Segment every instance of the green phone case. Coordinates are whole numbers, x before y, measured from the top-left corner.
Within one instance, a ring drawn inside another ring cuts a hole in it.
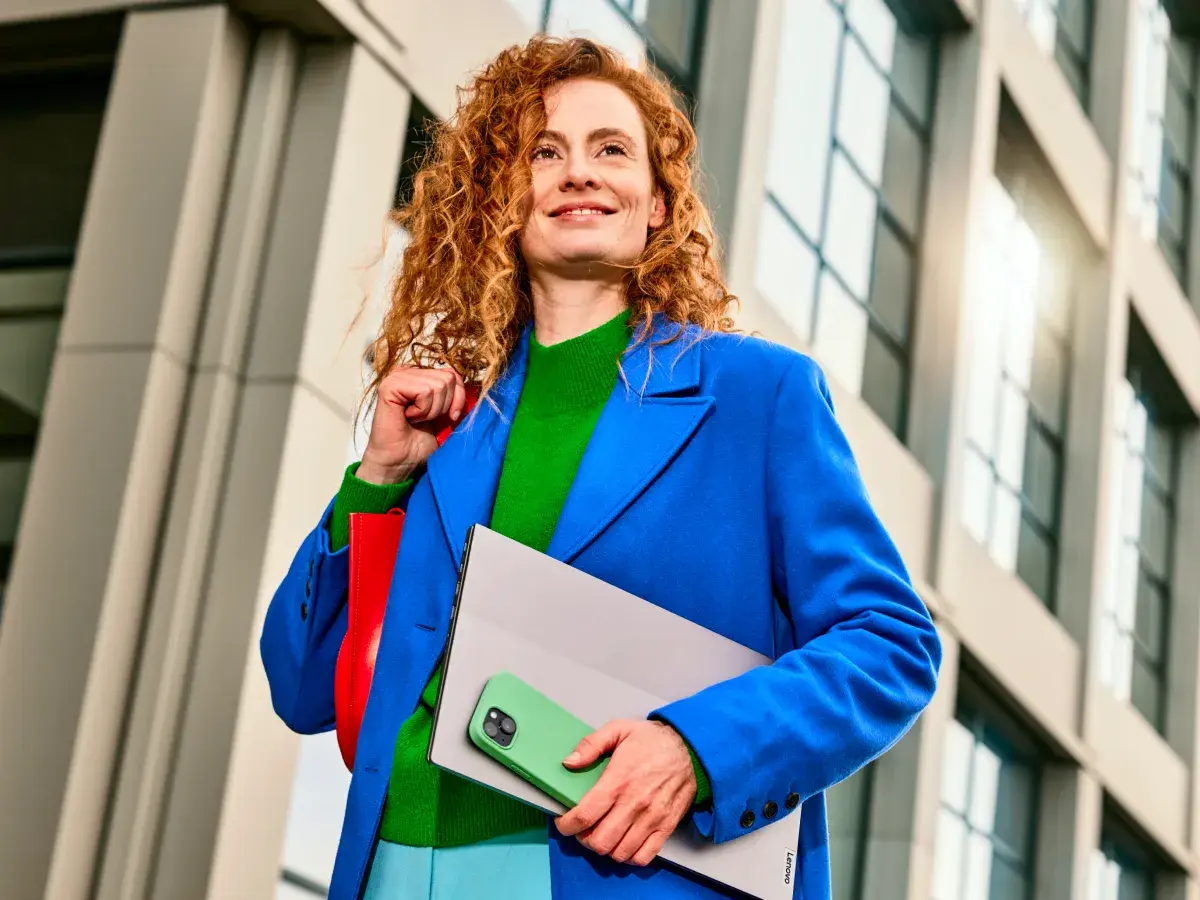
[[[503,671],[491,677],[482,692],[469,726],[469,736],[477,747],[568,808],[573,807],[597,781],[609,761],[606,756],[583,770],[569,770],[561,763],[583,738],[595,730],[516,676]],[[517,724],[509,746],[501,746],[484,732],[488,711],[499,709]]]

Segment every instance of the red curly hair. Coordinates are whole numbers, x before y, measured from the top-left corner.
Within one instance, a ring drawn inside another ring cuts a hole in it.
[[[648,340],[653,316],[714,331],[734,331],[728,308],[737,300],[726,288],[716,257],[716,243],[709,214],[693,186],[697,138],[671,87],[660,78],[631,67],[616,51],[586,39],[559,39],[537,35],[525,45],[507,48],[459,91],[456,114],[434,130],[432,144],[415,179],[411,202],[392,213],[392,221],[410,234],[381,331],[372,349],[374,375],[367,394],[397,365],[452,366],[466,381],[479,383],[485,395],[501,374],[533,310],[527,272],[516,243],[523,224],[522,203],[531,188],[531,154],[547,119],[543,99],[550,87],[572,78],[597,78],[618,85],[637,105],[646,127],[652,175],[665,200],[668,220],[650,232],[644,254],[626,273],[626,296],[637,341]]]

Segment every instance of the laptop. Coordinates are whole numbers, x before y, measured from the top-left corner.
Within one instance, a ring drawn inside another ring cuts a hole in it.
[[[433,764],[557,815],[566,811],[560,804],[480,751],[468,737],[468,726],[487,680],[499,672],[511,672],[594,728],[616,718],[642,718],[655,709],[758,666],[770,664],[771,659],[478,524],[470,530],[460,572],[443,675],[435,713],[429,759]],[[660,852],[660,859],[762,900],[792,900],[801,813],[799,808],[764,827],[718,846],[700,837],[686,818]]]

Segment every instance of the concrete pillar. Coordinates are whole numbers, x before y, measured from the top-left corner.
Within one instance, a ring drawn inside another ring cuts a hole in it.
[[[908,446],[939,488],[935,532],[944,533],[946,522],[959,522],[963,398],[967,389],[972,273],[978,238],[976,226],[985,188],[992,173],[1000,99],[999,65],[989,45],[988,16],[984,15],[977,30],[943,37],[930,169],[932,173],[926,202],[925,231],[920,260],[921,280],[916,305]],[[935,586],[942,583],[946,555],[936,534],[929,578]]]
[[[697,126],[705,199],[712,214],[727,266],[729,250],[732,245],[739,187],[739,173],[743,171],[750,113],[760,111],[751,95],[752,67],[745,62],[754,58],[759,8],[763,1],[711,0],[707,14],[706,31],[698,93]],[[765,152],[765,141],[757,150]]]
[[[0,644],[0,862],[5,896],[20,900],[88,897],[125,714],[146,597],[156,563],[159,524],[168,502],[172,461],[219,210],[242,85],[247,35],[222,6],[132,13],[126,22],[91,183],[55,366],[25,504],[20,547],[14,560]]]
[[[961,647],[953,633],[943,626],[940,630],[944,653],[937,691],[933,700],[909,734],[875,764],[865,845],[863,879],[861,897],[873,900],[904,900],[931,896],[941,791],[943,746],[946,729],[955,715]]]
[[[1100,842],[1103,793],[1097,779],[1071,761],[1056,762],[1043,765],[1039,801],[1039,815],[1036,834],[1034,900],[1089,900],[1089,876],[1093,852]]]
[[[201,596],[195,655],[177,736],[177,749],[148,896],[165,900],[271,896],[277,879],[298,739],[273,716],[257,643],[266,606],[298,545],[338,486],[351,432],[351,413],[361,388],[361,334],[350,333],[350,324],[367,290],[369,266],[382,256],[385,218],[395,187],[410,95],[363,48],[311,44],[304,54],[264,266],[228,466],[222,480],[207,579]]]
[[[97,900],[144,897],[157,843],[191,663],[225,476],[228,470],[263,259],[290,117],[300,49],[288,31],[276,30],[260,34],[254,50],[231,171],[229,195],[208,294],[206,319],[189,391],[171,503],[164,524],[159,569],[147,616],[136,689],[134,693],[96,893]]]

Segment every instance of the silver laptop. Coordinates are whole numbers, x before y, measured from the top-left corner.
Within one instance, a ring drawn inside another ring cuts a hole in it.
[[[477,524],[471,529],[463,561],[429,753],[431,763],[558,815],[566,809],[475,747],[468,736],[468,725],[488,678],[502,670],[514,674],[595,728],[614,718],[643,718],[655,708],[772,661],[741,645]],[[754,832],[718,845],[699,837],[686,822],[666,843],[659,857],[673,864],[763,900],[790,900],[793,894],[800,819],[799,809]]]

